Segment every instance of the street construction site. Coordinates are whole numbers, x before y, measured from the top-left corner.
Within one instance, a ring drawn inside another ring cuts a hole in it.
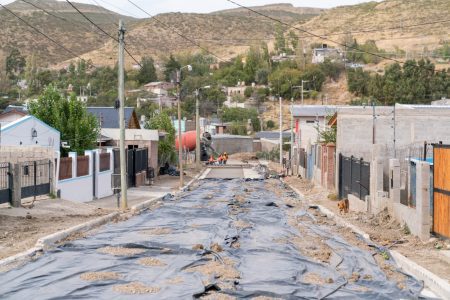
[[[374,243],[328,216],[317,206],[310,203],[279,178],[278,173],[269,170],[267,165],[231,160],[228,166],[212,166],[205,169],[180,192],[170,193],[150,201],[144,206],[92,230],[74,233],[61,240],[52,239],[56,244],[44,244],[43,248],[28,255],[26,261],[16,261],[0,275],[4,280],[0,293],[4,299],[31,298],[38,293],[40,299],[73,298],[124,299],[131,298],[154,299],[184,299],[188,298],[219,299],[251,298],[258,299],[416,299],[420,297],[440,298],[426,288],[423,282],[401,270],[390,254],[388,247]]]

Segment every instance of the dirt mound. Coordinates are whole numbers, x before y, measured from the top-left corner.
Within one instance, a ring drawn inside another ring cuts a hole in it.
[[[165,266],[166,264],[159,260],[155,258],[150,257],[146,257],[138,260],[138,263],[145,266]]]
[[[120,278],[119,274],[115,272],[87,272],[89,273],[84,273],[80,275],[80,279],[84,280],[85,281],[99,281],[112,280],[116,280]]]
[[[114,291],[123,294],[143,294],[156,293],[160,291],[160,288],[147,286],[139,282],[133,282],[127,284],[114,286],[113,289]]]
[[[107,247],[100,248],[97,250],[99,253],[115,255],[116,256],[131,256],[135,255],[140,254],[146,251],[145,249],[136,248],[116,247],[107,246]]]
[[[141,234],[150,235],[163,235],[172,233],[173,230],[170,228],[154,228],[152,229],[148,229],[140,231]]]

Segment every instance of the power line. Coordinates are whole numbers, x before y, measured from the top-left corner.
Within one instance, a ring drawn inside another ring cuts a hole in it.
[[[116,38],[111,35],[102,28],[99,26],[88,17],[82,12],[72,3],[68,0],[65,1],[68,3],[80,14],[94,26],[97,28],[106,35],[116,42],[118,42],[118,38]],[[143,67],[138,60],[136,60],[132,54],[125,48],[125,52],[142,68]]]
[[[200,49],[206,52],[221,61],[224,62],[227,60],[223,59],[209,50],[199,44],[194,40],[186,36],[174,29],[157,18],[146,11],[130,0],[127,1],[143,12],[153,19],[166,28],[170,30],[182,38],[188,41]]]
[[[52,38],[47,35],[38,29],[16,14],[5,6],[1,4],[0,5],[0,6],[8,12],[33,29],[59,47],[63,49],[74,56],[80,59],[82,59],[81,57],[69,49],[59,43]]]

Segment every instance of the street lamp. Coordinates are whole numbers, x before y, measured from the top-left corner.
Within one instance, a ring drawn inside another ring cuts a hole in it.
[[[196,167],[199,171],[201,165],[200,160],[200,126],[199,117],[200,119],[199,112],[199,99],[201,90],[212,88],[209,86],[205,86],[197,89],[195,95],[196,93]]]
[[[181,124],[181,97],[180,93],[181,79],[181,71],[186,68],[189,72],[193,70],[191,65],[187,65],[178,69],[177,69],[176,73],[177,95],[177,99],[178,121],[178,138],[179,162],[180,180],[179,185],[180,183],[180,189],[183,188],[184,183],[183,164],[182,155],[183,157],[182,149],[182,145]]]

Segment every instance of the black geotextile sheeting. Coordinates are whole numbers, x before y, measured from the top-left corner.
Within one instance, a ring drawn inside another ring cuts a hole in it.
[[[205,264],[208,260],[204,250],[192,250],[193,245],[202,244],[207,248],[213,243],[218,243],[225,250],[215,255],[219,261],[226,256],[235,261],[241,277],[234,282],[234,289],[223,289],[218,292],[241,298],[264,296],[288,299],[417,299],[423,287],[421,283],[408,276],[405,289],[399,289],[396,282],[390,281],[376,263],[371,253],[350,245],[343,239],[329,232],[327,225],[318,225],[313,222],[302,222],[306,232],[320,236],[333,251],[330,264],[320,263],[303,255],[290,240],[293,236],[301,236],[298,230],[287,224],[286,211],[292,209],[273,193],[264,188],[264,181],[237,180],[207,180],[200,182],[198,187],[178,198],[164,200],[164,205],[153,211],[143,213],[124,222],[105,226],[95,235],[62,246],[19,268],[0,275],[0,299],[120,299],[134,298],[151,299],[189,299],[202,294],[206,289],[213,290],[220,288],[220,284],[205,287],[203,281],[215,282],[215,277],[207,278],[204,274],[187,271],[188,267]],[[149,286],[162,288],[155,294],[129,295],[118,294],[112,286],[137,281]],[[145,253],[126,257],[100,253],[96,250],[105,246],[145,248]],[[118,272],[121,279],[91,282],[81,280],[80,275],[86,272]],[[302,276],[310,272],[314,273],[323,278],[331,278],[330,283],[314,284],[302,282]],[[156,267],[143,266],[137,263],[139,258],[153,256],[167,265]],[[139,231],[170,227],[173,232],[161,235],[146,235]],[[241,229],[234,227],[236,219],[252,224],[251,228]],[[346,280],[355,272],[362,276],[354,283]],[[279,189],[289,197],[296,197],[290,192],[279,182]],[[245,195],[245,201],[238,202],[234,194]],[[167,283],[177,277],[183,278],[181,283]],[[241,245],[236,249],[229,246],[237,240]],[[297,211],[297,215],[313,216],[304,211]],[[289,242],[274,242],[283,238]]]

